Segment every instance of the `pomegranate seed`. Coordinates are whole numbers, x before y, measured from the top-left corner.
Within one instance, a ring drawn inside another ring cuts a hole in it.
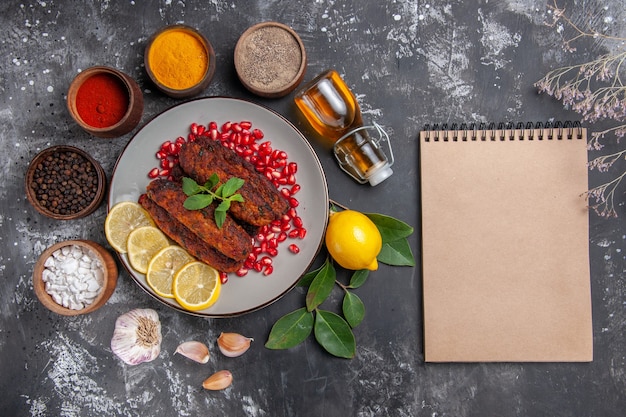
[[[229,120],[228,122],[225,122],[221,127],[221,131],[222,133],[230,131],[232,124]]]
[[[287,188],[282,188],[280,191],[282,195],[286,198],[290,197],[291,195],[291,193],[289,189]]]
[[[246,129],[250,129],[252,125],[253,124],[249,121],[242,121],[239,123],[242,128]]]
[[[277,241],[280,242],[282,242],[286,240],[287,238],[287,233],[285,232],[281,232],[277,237]]]
[[[274,257],[278,255],[278,251],[277,248],[268,248],[266,252],[267,253],[271,256]]]
[[[298,184],[294,184],[291,188],[290,192],[292,196],[296,194],[299,190],[300,192],[301,186]]]
[[[273,267],[274,266],[270,265],[266,267],[263,273],[266,277],[267,276],[273,273]]]
[[[303,226],[303,222],[301,218],[297,216],[293,218],[293,223],[295,227],[301,228]]]
[[[148,177],[151,179],[157,178],[159,175],[159,170],[158,168],[154,168],[148,173]]]
[[[255,128],[252,132],[253,136],[258,140],[263,138],[264,136],[263,132],[259,129],[257,129]]]
[[[159,174],[161,176],[168,177],[166,176],[170,175],[170,170],[168,169],[164,169],[160,171]]]
[[[214,121],[210,121],[212,122],[209,122],[208,126],[209,130],[214,130],[218,128],[218,126],[216,122]]]
[[[302,239],[306,236],[307,230],[304,228],[300,228],[299,230],[298,228],[299,234],[299,238]]]
[[[290,244],[288,248],[292,253],[296,254],[300,252],[300,248],[295,244]]]
[[[249,270],[248,268],[242,267],[236,271],[236,275],[239,277],[243,277],[243,276],[247,275],[247,274]]]
[[[299,205],[299,201],[295,198],[291,197],[288,201],[290,206],[291,207],[295,208],[296,207]]]

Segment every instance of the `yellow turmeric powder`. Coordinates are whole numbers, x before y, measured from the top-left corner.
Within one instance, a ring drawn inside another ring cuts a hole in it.
[[[157,36],[149,50],[148,59],[151,71],[158,82],[171,89],[180,90],[188,89],[199,83],[207,72],[209,59],[206,48],[199,38],[192,32],[182,29],[173,29],[165,31]]]

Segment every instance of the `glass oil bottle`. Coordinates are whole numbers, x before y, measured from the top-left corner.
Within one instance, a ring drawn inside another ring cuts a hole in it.
[[[297,107],[315,131],[333,147],[333,152],[341,168],[360,184],[368,182],[373,186],[377,185],[392,175],[393,155],[388,135],[384,131],[381,126],[375,123],[371,126],[364,126],[360,108],[355,97],[339,74],[334,70],[328,70],[315,78],[298,91],[294,99]],[[389,160],[380,146],[384,141],[388,146]],[[378,134],[378,139],[372,139],[369,134],[372,130]]]

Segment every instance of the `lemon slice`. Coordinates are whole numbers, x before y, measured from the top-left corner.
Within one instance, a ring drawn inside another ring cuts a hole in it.
[[[171,245],[162,249],[156,254],[150,260],[146,274],[146,280],[148,284],[159,296],[167,298],[174,298],[172,290],[174,275],[186,264],[195,260],[186,250],[179,246],[175,245]]]
[[[123,201],[114,205],[109,212],[106,218],[104,227],[106,239],[115,251],[122,253],[127,253],[127,240],[131,231],[143,226],[156,226],[149,214],[142,206],[135,202],[129,201]]]
[[[221,289],[221,283],[219,273],[216,269],[204,263],[198,261],[194,261],[182,267],[180,271],[175,275],[173,285],[173,293],[176,300],[183,308],[192,311],[206,309],[215,303],[219,297]]]
[[[137,271],[144,274],[147,272],[148,266],[152,258],[162,249],[170,245],[166,236],[157,227],[151,226],[144,226],[136,229],[131,232],[128,237],[127,242],[128,257],[131,267]]]

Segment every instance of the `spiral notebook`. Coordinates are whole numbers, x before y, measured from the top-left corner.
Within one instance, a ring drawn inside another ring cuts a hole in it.
[[[589,362],[593,357],[591,299],[588,236],[588,211],[584,193],[588,189],[586,129],[576,125],[494,126],[428,127],[420,133],[421,195],[425,362]]]

